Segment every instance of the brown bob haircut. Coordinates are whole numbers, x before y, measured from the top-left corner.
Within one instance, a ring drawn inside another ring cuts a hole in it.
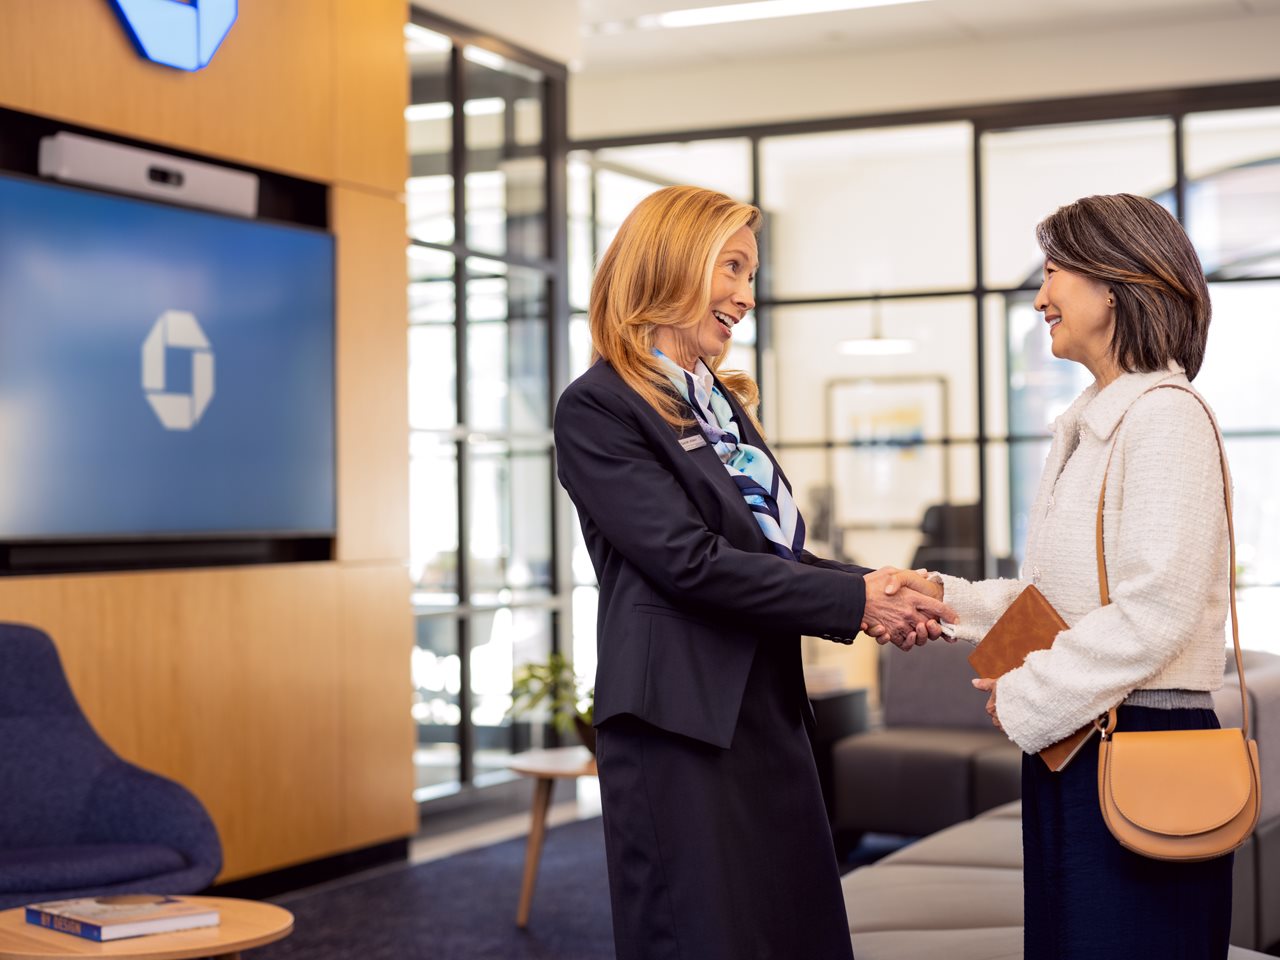
[[[1183,367],[1189,379],[1195,379],[1203,360],[1211,316],[1211,304],[1201,263],[1186,232],[1170,213],[1150,199],[1129,194],[1089,196],[1062,207],[1037,225],[1036,236],[1046,258],[1061,268],[1106,283],[1115,299],[1115,328],[1111,350],[1122,369],[1130,373],[1164,370],[1171,359]]]

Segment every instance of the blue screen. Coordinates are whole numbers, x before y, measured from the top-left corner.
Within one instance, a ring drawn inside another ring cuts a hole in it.
[[[208,214],[10,177],[0,177],[0,541],[206,535],[327,535],[334,531],[334,326],[333,239],[327,233]]]

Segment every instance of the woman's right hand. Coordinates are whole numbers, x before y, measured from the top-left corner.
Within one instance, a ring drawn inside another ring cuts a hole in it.
[[[941,620],[956,622],[956,613],[942,601],[943,586],[926,579],[927,571],[902,570],[894,567],[883,567],[866,576],[866,600],[862,629],[881,643],[892,642],[904,651],[942,635]]]

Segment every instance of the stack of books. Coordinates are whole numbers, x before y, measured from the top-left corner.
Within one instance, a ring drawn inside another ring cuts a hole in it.
[[[206,902],[163,895],[141,894],[123,894],[31,904],[25,908],[25,920],[31,924],[96,941],[105,941],[219,925],[219,911]]]

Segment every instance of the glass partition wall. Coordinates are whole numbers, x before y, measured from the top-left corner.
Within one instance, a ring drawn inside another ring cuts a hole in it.
[[[733,363],[761,380],[763,420],[805,513],[814,549],[866,564],[924,565],[972,577],[1016,574],[1023,554],[1028,512],[1048,446],[1049,425],[1089,381],[1083,367],[1053,358],[1042,318],[1032,307],[1041,267],[1034,225],[1060,205],[1093,193],[1130,192],[1154,198],[1185,223],[1211,280],[1214,314],[1206,360],[1196,385],[1217,409],[1234,469],[1241,606],[1246,645],[1280,650],[1264,623],[1280,613],[1280,496],[1268,479],[1280,464],[1280,408],[1266,402],[1268,362],[1280,345],[1280,82],[1208,89],[759,127],[578,143],[570,156],[570,273],[576,340],[585,339],[585,299],[592,265],[632,204],[668,182],[706,185],[755,203],[766,213],[754,324],[736,344]],[[593,630],[581,621],[574,628],[574,649],[594,656]],[[590,590],[590,568],[575,554],[575,597]]]
[[[1014,575],[1021,561],[1028,510],[1048,444],[1048,424],[1086,384],[1083,369],[1052,357],[1041,317],[1031,308],[1040,265],[1033,225],[1058,205],[1090,193],[1129,191],[1155,198],[1186,224],[1210,277],[1215,313],[1205,365],[1196,383],[1218,410],[1234,469],[1242,610],[1247,645],[1280,648],[1261,624],[1280,613],[1280,499],[1267,479],[1280,463],[1280,408],[1268,403],[1268,360],[1280,345],[1280,84],[1275,83],[583,142],[566,156],[564,68],[414,10],[405,31],[413,84],[405,121],[412,173],[406,185],[409,290],[410,570],[418,633],[411,668],[417,730],[417,797],[423,801],[500,781],[510,752],[555,740],[547,724],[508,717],[512,676],[521,663],[564,650],[585,677],[594,673],[596,588],[575,519],[555,481],[550,421],[555,396],[590,360],[586,312],[592,268],[628,211],[650,191],[675,182],[704,185],[759,205],[766,212],[755,313],[737,327],[730,365],[752,372],[762,384],[762,417],[805,511],[814,549],[868,564],[922,564],[971,576]]]
[[[405,125],[412,172],[406,184],[409,300],[410,577],[417,628],[411,668],[417,729],[416,798],[423,801],[503,781],[508,754],[555,738],[547,723],[508,717],[513,676],[521,664],[569,647],[569,550],[562,546],[566,517],[556,493],[550,426],[553,400],[568,379],[568,336],[565,226],[565,73],[563,67],[413,11],[405,32],[412,80]]]

